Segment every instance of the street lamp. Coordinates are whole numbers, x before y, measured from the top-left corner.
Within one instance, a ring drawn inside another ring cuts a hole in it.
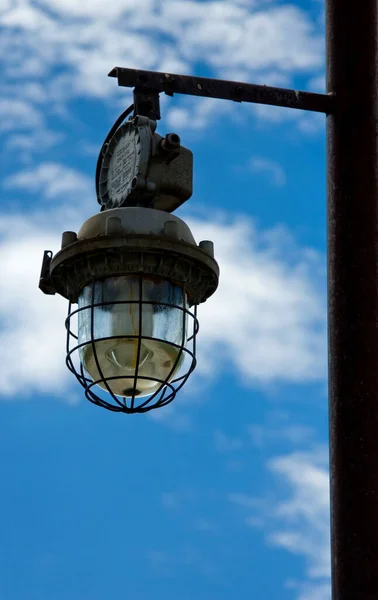
[[[134,87],[135,115],[153,122],[160,118],[158,93],[188,95],[285,107],[327,114],[329,400],[332,576],[332,600],[378,599],[378,323],[378,236],[377,232],[378,162],[377,126],[378,118],[378,0],[326,0],[327,48],[327,95],[246,83],[119,68],[110,71],[120,86]],[[85,388],[88,399],[109,409],[127,412],[144,411],[169,402],[195,366],[195,340],[198,329],[195,308],[215,291],[219,276],[210,241],[196,245],[184,223],[169,213],[188,198],[191,160],[188,151],[177,152],[178,136],[157,139],[152,126],[133,137],[130,127],[121,128],[122,119],[116,123],[104,145],[97,169],[97,187],[102,213],[88,220],[78,234],[63,233],[63,249],[53,258],[51,252],[45,252],[40,287],[47,293],[59,293],[69,299],[67,364]],[[72,365],[75,348],[81,358],[79,371]],[[94,385],[108,392],[106,400],[95,395]],[[71,331],[71,321],[78,314],[78,333]],[[185,374],[182,367],[188,354],[193,359]],[[150,391],[152,400],[139,402]],[[69,346],[71,337],[77,342],[73,351]],[[70,310],[74,302],[80,302],[77,311]],[[193,351],[186,350],[188,341],[194,345]]]
[[[196,366],[197,305],[207,300],[217,288],[219,272],[212,242],[205,240],[197,245],[188,226],[171,212],[189,198],[192,192],[192,153],[181,145],[179,135],[171,133],[164,138],[156,133],[156,121],[138,114],[108,134],[99,157],[96,184],[101,211],[87,220],[77,233],[69,231],[63,232],[61,249],[54,257],[50,251],[44,253],[40,283],[42,291],[49,294],[58,293],[69,300],[67,322],[67,366],[84,388],[87,399],[110,410],[129,413],[143,412],[169,404]]]

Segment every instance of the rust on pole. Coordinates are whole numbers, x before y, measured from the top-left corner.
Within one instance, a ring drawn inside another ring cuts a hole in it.
[[[327,118],[328,193],[329,374],[331,502],[331,529],[333,600],[378,600],[378,208],[377,101],[378,85],[377,52],[377,0],[326,0],[327,33],[327,91],[336,97],[333,112]]]

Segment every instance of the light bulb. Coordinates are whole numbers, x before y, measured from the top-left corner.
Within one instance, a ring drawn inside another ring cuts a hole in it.
[[[86,343],[79,350],[81,362],[91,378],[96,381],[103,377],[114,394],[123,397],[152,395],[164,381],[171,381],[177,374],[185,356],[180,347],[186,344],[186,322],[184,309],[184,293],[182,288],[162,279],[143,277],[142,285],[137,277],[123,276],[108,278],[85,287],[79,298],[78,328],[79,334],[79,344]],[[99,386],[108,391],[105,382],[98,382]],[[136,364],[138,364],[138,377],[135,383]],[[139,354],[138,355],[139,335],[141,335]],[[101,305],[90,308],[92,303]],[[94,347],[100,369],[97,365]],[[146,303],[139,303],[141,291],[141,300]],[[91,342],[93,325],[93,343]],[[177,360],[177,366],[171,372]],[[108,379],[120,376],[120,379]]]

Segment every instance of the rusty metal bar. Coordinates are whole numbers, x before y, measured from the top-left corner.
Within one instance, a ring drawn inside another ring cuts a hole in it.
[[[329,340],[330,467],[331,471],[331,528],[333,600],[378,600],[378,196],[377,103],[378,87],[377,0],[326,0],[327,32],[327,90],[336,97],[334,112],[327,119],[328,190]]]
[[[304,110],[329,114],[332,109],[334,97],[327,95],[268,86],[190,76],[115,67],[108,76],[117,78],[119,86],[130,87],[135,87],[139,90],[152,90],[156,92],[172,95],[176,93],[190,95],[222,99],[235,101],[271,105]]]

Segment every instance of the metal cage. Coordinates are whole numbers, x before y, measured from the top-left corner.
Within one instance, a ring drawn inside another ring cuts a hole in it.
[[[104,302],[95,302],[95,286],[98,282],[94,278],[90,283],[92,290],[90,302],[73,310],[73,303],[69,302],[68,315],[65,322],[67,333],[66,352],[66,363],[68,368],[75,376],[84,389],[86,397],[90,402],[116,412],[133,413],[142,413],[168,404],[173,401],[177,393],[185,383],[196,366],[196,338],[199,328],[199,323],[197,317],[197,304],[189,309],[185,291],[182,287],[182,305],[143,300],[142,288],[143,284],[143,275],[138,275],[139,293],[138,299]],[[101,366],[96,346],[98,342],[112,339],[138,339],[135,374],[106,377]],[[139,319],[138,335],[118,335],[95,338],[95,309],[111,305],[124,305],[137,304]],[[182,332],[180,344],[160,338],[143,335],[143,305],[150,305],[152,309],[160,307],[168,307],[180,311],[182,319]],[[142,344],[143,340],[151,340],[168,344],[178,352],[175,360],[167,376],[163,379],[139,375],[139,363]],[[93,380],[86,370],[80,357],[80,349],[87,345],[91,346],[99,378]],[[80,343],[79,339],[78,322],[79,313],[85,310],[90,312],[90,339]],[[139,398],[136,386],[138,380],[149,380],[158,384],[158,389],[150,395]],[[108,383],[114,380],[125,380],[131,392],[130,396],[120,396],[115,394]],[[178,366],[180,370],[176,373]]]

